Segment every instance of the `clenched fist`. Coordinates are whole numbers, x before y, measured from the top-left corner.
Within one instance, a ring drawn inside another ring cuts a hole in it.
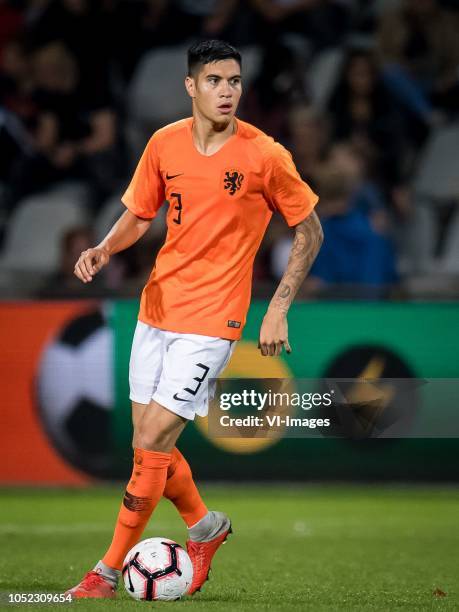
[[[82,252],[76,264],[75,263],[74,273],[79,279],[85,283],[92,281],[92,277],[96,274],[108,263],[110,256],[108,252],[103,248],[99,247],[95,247],[86,250]]]
[[[288,327],[286,314],[281,311],[269,308],[263,320],[260,331],[258,347],[260,349],[262,356],[277,356],[281,354],[283,346],[287,353],[292,352],[288,339]]]

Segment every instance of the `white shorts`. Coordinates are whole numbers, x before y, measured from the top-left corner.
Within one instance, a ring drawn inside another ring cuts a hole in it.
[[[152,399],[171,411],[189,420],[193,420],[195,415],[206,416],[208,412],[208,392],[212,398],[215,388],[208,388],[208,379],[217,378],[226,366],[234,350],[236,341],[203,335],[178,333],[162,330],[138,321],[135,332],[132,345],[129,370],[130,400],[147,405]]]

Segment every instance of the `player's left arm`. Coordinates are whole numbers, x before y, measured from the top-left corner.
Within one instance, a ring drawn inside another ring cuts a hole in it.
[[[313,210],[309,216],[294,227],[295,234],[287,266],[279,285],[271,301],[261,326],[259,340],[259,347],[263,356],[272,356],[280,354],[284,345],[287,354],[291,352],[288,337],[287,313],[305,277],[309,271],[318,253],[323,240],[323,231],[317,215]]]

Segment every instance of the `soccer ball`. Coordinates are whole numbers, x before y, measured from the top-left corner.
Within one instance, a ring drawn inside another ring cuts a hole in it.
[[[114,397],[113,368],[113,331],[107,324],[102,310],[97,309],[70,320],[53,340],[44,349],[37,374],[36,393],[39,416],[43,427],[54,447],[70,464],[92,475],[100,477],[118,477],[111,434],[112,428]]]
[[[128,552],[123,564],[122,573],[126,590],[136,600],[160,600],[167,601],[179,599],[186,593],[191,584],[193,576],[193,567],[190,558],[185,550],[177,543],[169,539],[157,537],[141,541]]]

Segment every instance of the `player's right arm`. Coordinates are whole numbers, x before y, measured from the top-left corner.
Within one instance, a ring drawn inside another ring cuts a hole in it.
[[[110,256],[128,248],[144,235],[164,200],[164,187],[159,168],[159,158],[155,134],[148,143],[138,164],[129,186],[121,199],[127,209],[121,216],[101,243],[95,247],[84,251],[76,263],[74,272],[77,277],[85,283],[90,282],[95,274],[108,263]]]
[[[96,274],[109,262],[110,256],[128,248],[143,236],[150,226],[152,219],[145,219],[137,216],[128,209],[121,216],[111,229],[105,238],[95,247],[82,252],[75,266],[74,272],[77,277],[85,283],[90,282],[95,274]]]

